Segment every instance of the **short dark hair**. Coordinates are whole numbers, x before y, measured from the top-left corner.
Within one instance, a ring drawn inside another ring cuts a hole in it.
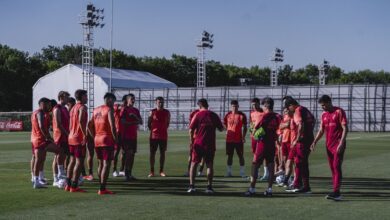
[[[127,98],[131,97],[129,98],[134,98],[135,100],[135,95],[131,93],[130,92],[127,96]]]
[[[129,95],[124,95],[122,98],[122,102],[126,101],[127,100],[127,96]]]
[[[116,100],[116,98],[114,94],[109,92],[108,92],[104,95],[104,99],[106,99],[110,98],[114,100],[115,102]]]
[[[258,98],[253,98],[251,101],[251,102],[260,103],[260,99]]]
[[[57,105],[57,101],[55,99],[51,99],[50,102],[52,107],[56,106]]]
[[[288,99],[293,99],[293,97],[288,95],[286,97],[285,95],[282,99],[282,101],[284,101]]]
[[[159,100],[160,101],[164,101],[164,98],[160,96],[156,97],[155,101]]]
[[[233,105],[239,105],[237,100],[231,100],[230,104]]]
[[[41,97],[43,98],[39,99],[38,104],[39,105],[42,103],[46,103],[46,104],[50,103],[50,99],[49,99],[45,97]]]
[[[296,100],[291,97],[287,98],[286,98],[284,103],[284,107],[287,108],[292,105],[297,105],[299,104]]]
[[[197,104],[201,106],[201,107],[208,108],[209,106],[207,100],[203,98],[202,98],[198,100]]]
[[[60,91],[58,94],[58,100],[59,100],[64,97],[67,96],[69,97],[71,95],[66,91]]]
[[[274,100],[272,98],[268,97],[264,98],[261,102],[261,104],[268,108],[269,109],[273,110],[274,104]]]
[[[77,101],[81,101],[82,97],[87,94],[87,91],[85,90],[79,89],[75,91],[75,95],[74,95]]]
[[[75,98],[71,97],[69,97],[68,103],[70,103],[75,104],[76,102]]]
[[[323,95],[319,98],[318,103],[331,103],[332,101],[330,96],[326,95]]]

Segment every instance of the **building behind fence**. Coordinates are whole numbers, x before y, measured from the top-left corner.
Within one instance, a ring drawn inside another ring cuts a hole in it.
[[[126,90],[116,89],[115,94],[119,101],[124,94],[133,93],[136,97],[136,105],[140,110],[145,122],[141,129],[147,130],[146,121],[150,111],[155,107],[155,97],[162,96],[165,100],[165,107],[169,109],[171,113],[171,119],[170,130],[183,130],[188,129],[188,120],[190,112],[198,107],[196,105],[198,98],[205,98],[209,101],[210,108],[222,118],[230,109],[230,101],[236,98],[239,102],[240,110],[249,115],[250,109],[250,100],[255,97],[262,98],[267,97],[272,97],[275,101],[274,111],[282,113],[282,104],[281,100],[284,96],[289,95],[293,96],[302,105],[310,109],[317,120],[317,127],[322,111],[317,101],[320,96],[324,94],[330,95],[333,100],[333,104],[342,108],[346,111],[350,131],[381,132],[390,131],[389,116],[390,118],[390,102],[389,97],[390,93],[388,85],[357,85],[349,84],[351,85],[301,86],[279,86],[275,87],[263,86],[231,87],[184,88],[170,89],[136,89]],[[23,128],[27,131],[31,129],[30,118],[31,113],[0,113],[0,121],[15,121],[19,120],[23,121]]]

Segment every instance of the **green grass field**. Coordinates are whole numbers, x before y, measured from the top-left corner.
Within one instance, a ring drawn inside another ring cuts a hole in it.
[[[110,177],[108,188],[116,192],[117,195],[97,196],[98,184],[95,182],[86,182],[83,187],[89,193],[81,194],[73,194],[51,187],[47,189],[33,190],[30,181],[29,161],[31,157],[31,146],[29,142],[29,133],[0,133],[0,219],[70,219],[74,218],[101,219],[216,219],[323,219],[390,219],[390,171],[389,167],[390,151],[390,133],[349,133],[348,144],[343,167],[344,175],[342,190],[344,198],[343,202],[335,202],[323,198],[331,189],[330,171],[326,160],[323,142],[319,144],[316,151],[310,157],[311,182],[313,194],[307,196],[285,193],[284,188],[274,187],[274,196],[266,199],[260,195],[265,188],[265,182],[257,185],[258,196],[250,198],[242,196],[250,183],[238,177],[225,178],[225,160],[223,134],[219,134],[215,165],[215,178],[214,187],[217,192],[213,195],[206,195],[202,192],[206,185],[204,177],[197,179],[198,192],[194,195],[188,195],[185,191],[188,185],[188,178],[182,177],[186,169],[188,150],[188,139],[187,132],[171,132],[166,163],[167,178],[146,178],[149,168],[147,133],[140,132],[139,149],[136,157],[133,174],[140,180],[128,183],[119,178]],[[249,175],[251,157],[250,148],[247,143],[245,147],[246,170]],[[49,153],[45,167],[46,177],[52,179],[50,168],[52,157]],[[237,156],[234,157],[233,174],[238,174]]]

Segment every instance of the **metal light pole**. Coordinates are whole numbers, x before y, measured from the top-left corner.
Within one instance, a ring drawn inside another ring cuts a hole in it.
[[[324,85],[326,84],[326,80],[328,69],[329,71],[330,66],[328,61],[324,60],[322,64],[319,67],[319,85]]]
[[[83,89],[87,91],[88,95],[88,101],[87,105],[89,110],[89,117],[91,117],[93,111],[94,105],[94,69],[93,71],[94,63],[94,56],[93,52],[94,44],[94,28],[102,28],[105,26],[102,22],[104,18],[103,14],[105,9],[96,9],[94,5],[90,3],[91,4],[87,4],[87,10],[83,12],[80,16],[80,23],[83,29],[83,35],[82,58],[83,85]]]
[[[198,55],[197,66],[197,87],[199,88],[206,87],[206,74],[205,55],[205,49],[207,48],[212,49],[213,47],[213,37],[214,35],[207,32],[208,31],[203,31],[202,35],[201,40],[198,41],[196,46],[197,48]]]
[[[110,38],[110,79],[109,92],[112,92],[112,55],[113,39],[113,27],[114,21],[113,23],[114,14],[113,16],[114,10],[114,0],[111,0],[111,21]]]
[[[284,61],[284,51],[278,48],[276,48],[272,57],[271,60],[272,61],[274,65],[273,64],[273,69],[271,70],[270,79],[270,86],[273,87],[278,85],[278,72],[279,66],[278,64]]]

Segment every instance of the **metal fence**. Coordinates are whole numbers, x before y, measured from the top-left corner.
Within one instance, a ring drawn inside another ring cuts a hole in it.
[[[305,85],[301,86],[279,86],[275,87],[263,86],[227,87],[189,88],[165,89],[128,89],[130,90],[118,89],[114,91],[118,98],[129,93],[133,93],[136,97],[136,106],[140,109],[141,113],[145,117],[154,105],[154,101],[156,97],[161,96],[165,98],[165,105],[171,112],[171,122],[170,129],[175,130],[187,129],[188,125],[188,118],[191,111],[197,108],[196,103],[199,98],[205,98],[209,101],[210,109],[222,117],[229,111],[231,99],[235,99],[239,100],[240,110],[249,115],[250,109],[250,100],[255,97],[262,98],[267,97],[272,97],[275,101],[275,112],[282,112],[282,104],[281,99],[286,95],[290,95],[297,99],[300,104],[311,110],[317,120],[317,126],[322,110],[317,101],[320,96],[324,94],[330,95],[333,100],[333,104],[344,109],[347,115],[349,128],[352,131],[381,132],[390,131],[390,126],[388,116],[390,116],[389,86],[384,84],[374,85],[369,84],[363,85],[358,85],[348,84],[346,85],[327,85],[323,86],[313,85],[309,86]]]

